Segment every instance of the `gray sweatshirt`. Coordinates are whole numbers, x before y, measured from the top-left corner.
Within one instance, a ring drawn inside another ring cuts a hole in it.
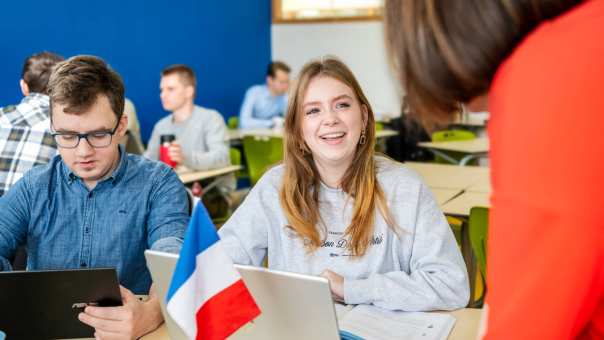
[[[195,105],[192,114],[185,122],[174,123],[172,114],[161,119],[155,125],[144,156],[155,161],[159,159],[160,136],[166,134],[175,135],[176,141],[181,144],[185,166],[194,170],[206,170],[220,168],[230,165],[229,144],[226,125],[222,116],[216,111]],[[219,187],[224,191],[229,191],[235,189],[235,179],[233,175],[221,176]]]
[[[466,267],[451,230],[431,193],[416,173],[401,164],[382,157],[377,157],[378,179],[396,223],[400,229],[400,239],[388,226],[377,210],[372,240],[366,254],[361,258],[356,259],[350,256],[345,244],[350,241],[343,235],[352,218],[352,199],[341,190],[321,185],[319,196],[320,213],[327,230],[322,247],[309,255],[300,238],[289,229],[279,201],[279,192],[285,168],[280,165],[268,171],[253,188],[243,203],[219,231],[224,247],[236,263],[260,266],[266,254],[270,268],[280,270],[314,275],[318,275],[328,269],[344,277],[344,299],[346,304],[371,304],[388,309],[410,311],[449,310],[465,307],[469,298],[469,287]]]
[[[229,151],[229,146],[226,126],[223,118],[217,111],[204,108],[195,105],[191,116],[184,122],[174,123],[172,114],[167,116],[158,121],[154,127],[145,155],[148,158],[155,160],[159,159],[160,136],[166,134],[173,134],[182,147],[184,159],[184,165],[191,169],[200,170],[205,170],[223,167],[230,164]]]

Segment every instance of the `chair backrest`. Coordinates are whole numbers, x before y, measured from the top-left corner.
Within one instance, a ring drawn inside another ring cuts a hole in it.
[[[471,207],[468,223],[469,233],[469,237],[472,249],[476,258],[478,266],[483,278],[486,278],[487,239],[488,229],[488,219],[489,209],[484,207]]]
[[[435,142],[452,141],[471,140],[477,138],[473,132],[464,130],[443,130],[441,131],[437,131],[432,134],[432,141]]]
[[[228,129],[237,129],[238,127],[238,117],[236,116],[230,116],[227,121],[227,125]]]
[[[464,130],[444,130],[440,131],[437,131],[432,134],[431,138],[433,142],[461,141],[464,140],[471,140],[476,138],[476,136],[473,132]],[[456,152],[449,151],[445,153],[455,159],[460,160],[467,154]],[[436,163],[450,163],[439,156],[437,154],[434,159]],[[469,165],[476,165],[475,159],[473,162],[469,163]]]
[[[231,147],[229,150],[230,158],[232,166],[233,165],[241,165],[241,153],[239,149]]]
[[[245,136],[243,139],[243,144],[246,161],[251,184],[254,185],[269,167],[277,163],[283,159],[283,138],[277,137],[269,137]]]

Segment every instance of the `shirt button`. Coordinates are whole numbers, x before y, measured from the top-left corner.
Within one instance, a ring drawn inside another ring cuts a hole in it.
[[[84,262],[83,262],[79,265],[84,268],[85,267],[87,267],[87,264]]]

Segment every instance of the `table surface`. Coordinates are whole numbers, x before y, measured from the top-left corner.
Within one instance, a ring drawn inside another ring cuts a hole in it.
[[[482,309],[465,308],[451,312],[445,312],[452,315],[456,318],[456,322],[447,340],[469,340],[476,339],[478,332],[481,316]],[[143,340],[169,340],[169,336],[167,331],[167,327],[164,324],[155,331],[141,338]]]
[[[466,191],[454,199],[449,201],[441,206],[441,208],[445,214],[461,216],[469,216],[470,210],[473,207],[490,207],[490,194],[482,192],[472,192]]]
[[[431,149],[450,151],[466,153],[471,154],[478,154],[487,153],[489,150],[489,143],[488,138],[476,138],[471,140],[457,141],[435,142],[419,142],[418,146]]]
[[[405,166],[417,172],[423,179],[427,186],[432,189],[436,188],[466,190],[475,185],[479,185],[479,189],[488,184],[489,180],[489,167],[462,166],[447,164],[408,162],[404,162]]]
[[[191,170],[184,168],[175,169],[181,181],[186,184],[191,182],[203,180],[235,172],[242,169],[242,165],[232,165],[217,169],[198,171]]]

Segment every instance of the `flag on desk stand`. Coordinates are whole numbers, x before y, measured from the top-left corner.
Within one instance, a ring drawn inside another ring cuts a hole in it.
[[[225,253],[215,228],[203,204],[198,203],[194,211],[185,236],[184,244],[180,254],[167,296],[167,310],[170,315],[190,339],[200,339],[205,340],[224,339],[260,314],[260,311],[238,272],[234,267],[231,258]]]

